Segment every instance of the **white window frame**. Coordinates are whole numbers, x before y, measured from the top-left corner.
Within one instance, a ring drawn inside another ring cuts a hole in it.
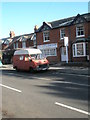
[[[64,39],[65,35],[65,29],[63,28],[64,29],[60,29],[60,38],[61,40]]]
[[[22,41],[22,48],[26,48],[26,42],[24,41]]]
[[[86,56],[86,46],[85,42],[81,43],[77,43],[73,44],[73,57],[82,57]],[[83,55],[78,55],[77,52],[77,45],[79,44],[83,44]],[[75,50],[75,54],[74,53]],[[74,48],[75,46],[75,49]]]
[[[85,36],[85,32],[84,27],[83,25],[80,25],[76,26],[76,37],[84,37]],[[80,30],[80,32],[79,29],[80,28],[82,27],[83,29],[83,35],[79,34],[81,35],[78,35],[78,30],[79,32],[81,33],[82,30]]]
[[[45,37],[50,38],[49,35],[49,31],[44,31],[43,34],[43,41],[45,42],[49,42],[51,40],[49,39],[44,39],[47,38]],[[48,35],[45,35],[46,34]]]
[[[46,57],[51,56],[57,56],[57,53],[56,48],[52,48],[48,49],[42,49],[41,52],[42,50],[42,55]],[[54,54],[52,54],[52,52],[54,49]]]

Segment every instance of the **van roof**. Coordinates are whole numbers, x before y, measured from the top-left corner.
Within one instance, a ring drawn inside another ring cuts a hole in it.
[[[15,55],[30,54],[30,55],[35,54],[41,54],[42,53],[39,49],[31,48],[26,48],[28,49],[23,49],[15,51],[14,54]]]

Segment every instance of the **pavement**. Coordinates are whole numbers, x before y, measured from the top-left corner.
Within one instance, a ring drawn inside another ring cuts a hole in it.
[[[56,73],[60,72],[61,73],[76,74],[83,75],[90,75],[90,71],[89,73],[90,69],[87,67],[82,67],[78,66],[80,67],[76,66],[61,66],[60,64],[56,64],[54,65],[50,65],[50,66],[49,70],[55,72]],[[13,65],[12,64],[9,64],[5,65],[0,65],[0,69],[13,69]]]

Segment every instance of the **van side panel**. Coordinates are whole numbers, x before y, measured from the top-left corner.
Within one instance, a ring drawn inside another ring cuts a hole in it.
[[[27,56],[25,55],[14,55],[13,60],[13,67],[21,70],[27,70],[27,71],[31,69],[29,68],[35,68],[36,67],[36,63],[33,61],[29,61],[29,59],[25,57]]]
[[[36,56],[34,59],[32,56],[32,59],[30,55],[34,55],[41,54],[41,51],[38,49],[21,49],[23,50],[19,50],[15,51],[13,58],[13,68],[16,68],[18,70],[27,70],[27,71],[31,69],[29,68],[33,68],[33,70],[38,70],[36,71],[43,70],[47,70],[49,67],[49,63],[47,59],[46,58],[40,59],[41,58],[37,59]]]
[[[22,63],[23,65],[23,63],[20,59],[20,55],[14,55],[13,60],[13,67],[19,69],[23,69]]]

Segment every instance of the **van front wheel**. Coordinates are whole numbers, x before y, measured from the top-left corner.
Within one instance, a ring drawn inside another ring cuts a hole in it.
[[[19,70],[16,66],[16,71],[19,72]]]
[[[30,67],[30,72],[33,73],[34,71],[32,67]]]

